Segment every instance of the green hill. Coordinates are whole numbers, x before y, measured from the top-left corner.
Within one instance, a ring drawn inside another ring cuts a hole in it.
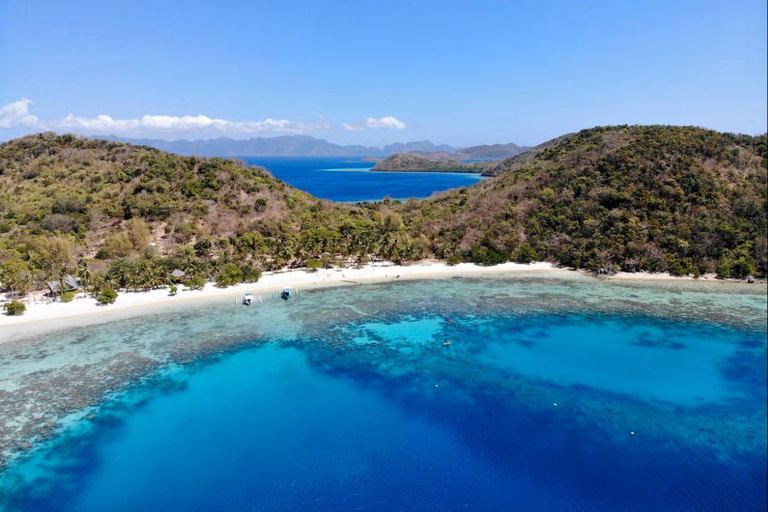
[[[689,127],[623,126],[595,128],[564,136],[515,157],[494,163],[498,176],[468,188],[445,192],[423,201],[346,205],[317,199],[272,177],[266,170],[225,159],[176,156],[144,146],[43,133],[0,144],[0,278],[4,287],[23,290],[68,273],[83,274],[95,282],[115,286],[152,287],[167,281],[170,270],[181,267],[191,275],[217,278],[222,285],[255,277],[259,270],[292,265],[316,266],[375,257],[405,262],[432,255],[455,262],[466,260],[488,264],[510,260],[527,261],[546,259],[573,267],[657,271],[688,275],[716,271],[726,278],[766,273],[766,137],[742,136]]]
[[[376,164],[371,170],[382,172],[479,172],[483,171],[483,165],[479,163],[468,163],[447,157],[445,153],[439,153],[433,156],[432,154],[410,154],[395,154],[387,157]]]
[[[464,148],[457,153],[457,156],[463,159],[502,159],[515,156],[531,149],[524,146],[519,146],[513,143],[501,144],[482,145]]]
[[[766,136],[755,137],[727,134],[691,127],[647,126],[600,127],[561,137],[521,155],[499,162],[499,176],[462,190],[447,192],[408,208],[408,216],[416,219],[411,229],[427,235],[437,256],[495,260],[539,258],[552,259],[567,266],[672,272],[676,274],[711,272],[722,262],[739,266],[736,270],[721,269],[724,275],[746,275],[751,269],[764,276],[766,269]]]
[[[341,256],[355,258],[375,252],[390,257],[408,255],[413,242],[407,233],[389,234],[403,225],[386,204],[355,206],[319,200],[274,178],[266,170],[226,159],[177,156],[144,146],[46,133],[17,139],[0,145],[0,277],[6,288],[27,289],[87,267],[98,275],[108,274],[111,268],[122,266],[116,285],[124,286],[131,269],[124,264],[158,267],[156,273],[165,277],[176,266],[206,277],[217,277],[229,263],[245,267],[236,276],[256,268],[278,268],[288,264],[304,264],[314,257],[329,264]],[[395,253],[387,252],[397,240]]]

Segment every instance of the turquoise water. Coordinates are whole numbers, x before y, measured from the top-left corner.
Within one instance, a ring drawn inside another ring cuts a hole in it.
[[[487,362],[529,377],[545,379],[563,385],[581,385],[636,397],[643,400],[666,402],[690,406],[711,402],[742,394],[723,373],[719,363],[736,357],[741,343],[751,339],[747,334],[742,341],[734,331],[703,324],[683,325],[661,321],[654,322],[622,317],[596,319],[582,316],[550,318],[545,329],[540,325],[542,318],[507,321],[499,319],[469,335],[491,340],[479,355]]]
[[[276,177],[299,189],[304,190],[320,198],[343,202],[378,201],[387,196],[394,199],[425,198],[436,192],[454,188],[470,186],[483,179],[477,174],[461,173],[409,172],[371,172],[374,163],[359,161],[361,159],[333,157],[322,158],[318,157],[242,157],[247,163],[265,167]]]
[[[533,275],[511,279],[460,279],[373,285],[304,292],[296,301],[268,301],[256,308],[235,307],[228,302],[173,307],[152,315],[52,333],[34,341],[0,344],[0,412],[6,468],[0,476],[0,504],[12,510],[451,510],[461,508],[485,510],[762,510],[766,499],[766,295],[746,286],[698,283],[657,285],[608,283],[581,277],[549,278]]]

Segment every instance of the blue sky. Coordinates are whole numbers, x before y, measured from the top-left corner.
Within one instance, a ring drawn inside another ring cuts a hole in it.
[[[700,1],[556,1],[546,2],[470,1],[228,1],[144,2],[4,0],[0,4],[0,140],[39,129],[168,138],[246,137],[304,133],[341,143],[379,144],[424,138],[455,145],[503,142],[534,144],[571,131],[598,125],[633,123],[692,124],[720,130],[756,134],[766,132],[766,2],[762,0]]]

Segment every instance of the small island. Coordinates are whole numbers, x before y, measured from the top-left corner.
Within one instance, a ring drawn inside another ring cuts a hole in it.
[[[505,164],[535,148],[521,146],[511,143],[468,147],[455,152],[441,151],[413,151],[393,154],[384,159],[367,159],[363,161],[374,161],[379,162],[370,170],[385,172],[426,172],[479,173],[486,178],[497,175],[499,171],[507,167]]]
[[[391,155],[378,163],[370,170],[384,172],[451,172],[474,173],[482,173],[487,166],[488,162],[463,162],[454,158],[454,155],[449,153],[435,152],[440,154],[438,155],[431,153],[427,156],[426,154],[416,154],[412,153]]]

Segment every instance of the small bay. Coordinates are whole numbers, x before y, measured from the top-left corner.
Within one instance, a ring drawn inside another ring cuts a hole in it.
[[[240,159],[251,165],[258,165],[266,168],[277,178],[295,187],[306,191],[319,198],[342,202],[378,201],[387,196],[393,199],[424,198],[437,192],[453,188],[469,186],[483,179],[478,174],[470,173],[410,172],[375,172],[369,171],[375,163],[362,161],[358,158],[328,157],[244,157]]]

